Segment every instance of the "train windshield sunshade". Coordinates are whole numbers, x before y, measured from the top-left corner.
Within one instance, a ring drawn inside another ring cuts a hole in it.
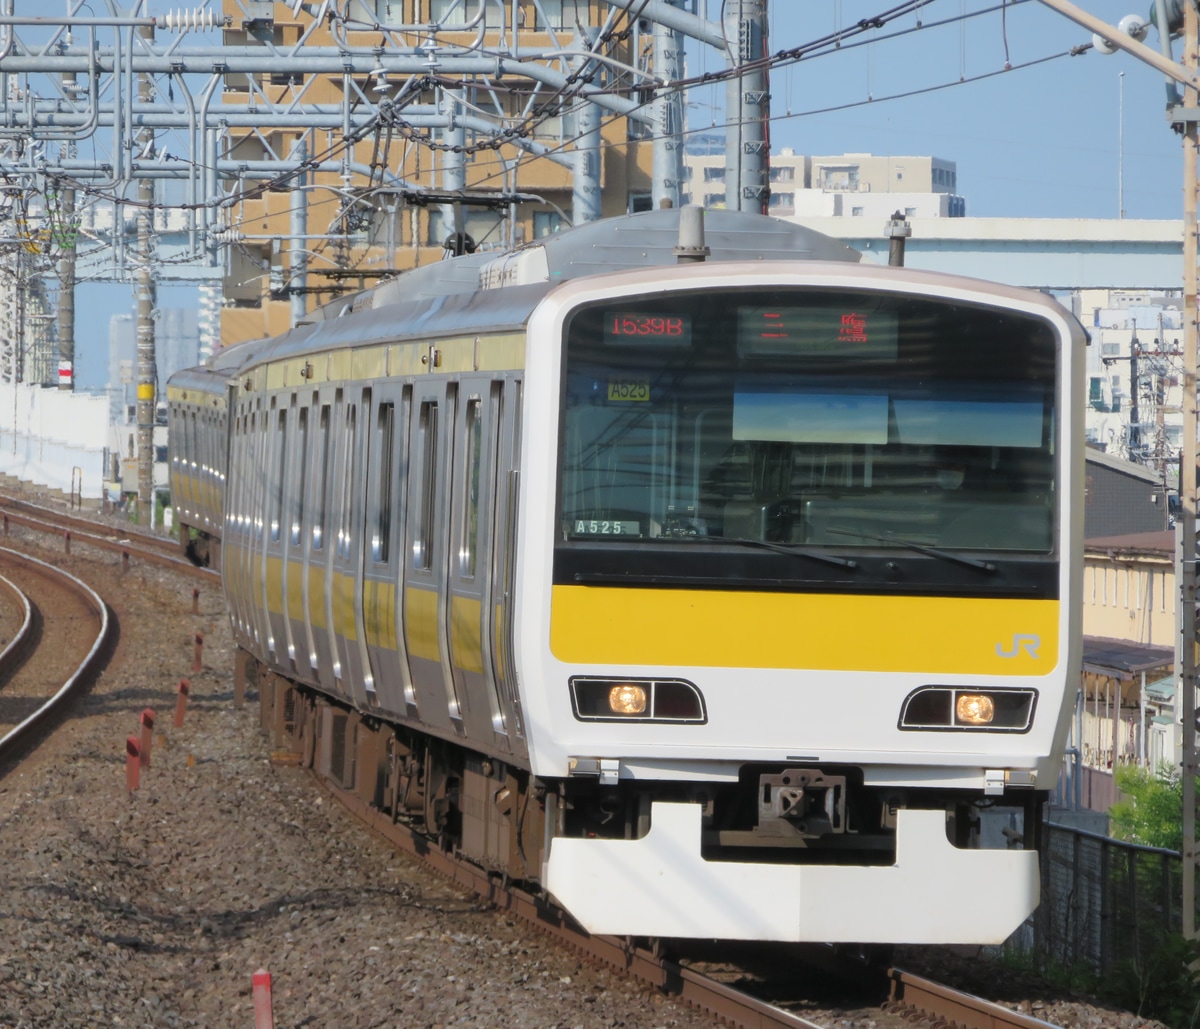
[[[1039,447],[1042,438],[1043,414],[1041,403],[1015,400],[955,400],[943,398],[890,398],[886,395],[839,392],[744,391],[733,394],[732,439],[799,443],[904,444],[1010,447]]]

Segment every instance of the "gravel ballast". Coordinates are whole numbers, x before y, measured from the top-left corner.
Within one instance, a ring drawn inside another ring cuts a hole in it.
[[[0,770],[0,1029],[99,1027],[253,1027],[252,974],[261,967],[272,972],[277,1028],[438,1027],[711,1027],[713,1018],[576,956],[522,923],[491,911],[365,830],[317,787],[308,771],[272,761],[268,741],[259,731],[255,697],[240,711],[233,704],[232,645],[217,587],[203,586],[198,616],[192,613],[193,580],[136,565],[124,574],[109,554],[63,556],[34,536],[16,532],[8,544],[62,564],[108,599],[118,620],[119,642],[109,667],[67,720],[18,766]],[[1063,1026],[1155,1027],[1153,1023],[1080,1000],[1039,994],[1033,1014]],[[125,738],[137,734],[139,714],[149,706],[157,714],[151,762],[134,794],[125,789]],[[805,1012],[806,1017],[845,1029],[880,1028],[892,1022],[869,1011]],[[191,682],[184,727],[171,726],[179,680]],[[193,638],[204,634],[203,671],[192,673]]]

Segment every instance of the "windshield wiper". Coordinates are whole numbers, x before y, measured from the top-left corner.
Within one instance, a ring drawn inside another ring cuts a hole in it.
[[[895,544],[910,550],[986,572],[996,572],[996,565],[990,562],[968,557],[942,549],[928,546],[893,535],[878,535],[847,529],[829,528],[824,531],[833,534],[844,535],[877,542]]]
[[[765,549],[795,557],[801,557],[848,569],[856,569],[859,563],[855,560],[824,553],[800,546],[750,538],[730,537],[714,537],[695,535],[681,535],[658,538],[660,539],[685,540],[689,542],[711,543],[725,543]]]

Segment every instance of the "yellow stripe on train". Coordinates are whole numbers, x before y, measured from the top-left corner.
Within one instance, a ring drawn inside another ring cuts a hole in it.
[[[577,664],[783,668],[1034,676],[1051,673],[1059,658],[1059,601],[933,597],[900,597],[555,586],[552,595],[550,642],[552,654],[563,662]]]

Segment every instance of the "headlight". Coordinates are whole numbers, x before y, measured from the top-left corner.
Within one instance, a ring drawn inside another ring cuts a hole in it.
[[[962,724],[979,726],[990,724],[995,716],[995,703],[992,697],[985,694],[973,694],[961,693],[956,696],[955,705],[956,720]]]
[[[621,683],[610,687],[608,701],[611,713],[618,715],[642,715],[647,709],[647,692],[646,687],[632,683]]]
[[[903,701],[898,727],[902,730],[957,730],[1018,733],[1028,731],[1032,724],[1037,696],[1037,690],[1025,688],[1005,688],[971,689],[949,686],[925,686],[914,691]]]
[[[707,721],[702,695],[695,685],[685,680],[673,679],[625,679],[582,677],[572,677],[569,681],[574,716],[582,721],[634,721],[664,723],[702,724]]]

